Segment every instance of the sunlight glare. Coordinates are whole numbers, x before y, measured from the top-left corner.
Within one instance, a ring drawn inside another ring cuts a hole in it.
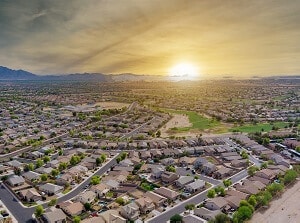
[[[192,64],[188,63],[180,63],[171,68],[169,73],[170,77],[176,77],[180,79],[194,79],[199,75],[198,70],[198,68]]]

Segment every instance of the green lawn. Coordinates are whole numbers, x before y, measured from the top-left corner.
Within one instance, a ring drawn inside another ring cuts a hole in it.
[[[188,116],[189,120],[192,124],[192,126],[190,127],[173,128],[170,130],[183,132],[184,131],[188,131],[192,129],[203,130],[207,129],[211,129],[220,125],[220,122],[215,120],[216,119],[207,118],[201,115],[196,112],[192,111],[175,110],[169,109],[164,109],[164,111],[175,114],[184,114]]]
[[[289,125],[289,123],[283,122],[277,122],[273,123],[273,125],[269,123],[261,123],[254,125],[256,124],[250,124],[237,127],[230,129],[230,131],[234,131],[250,133],[259,132],[263,130],[264,132],[268,132],[271,131],[273,126],[275,126],[279,128],[284,128],[284,127]]]

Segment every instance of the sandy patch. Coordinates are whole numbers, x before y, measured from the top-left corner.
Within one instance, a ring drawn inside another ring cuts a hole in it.
[[[106,109],[119,109],[124,107],[128,107],[130,105],[127,103],[117,102],[113,102],[107,101],[109,102],[99,102],[94,105],[100,106]]]
[[[298,181],[293,187],[288,189],[283,193],[281,197],[273,201],[272,201],[270,206],[266,211],[262,212],[256,212],[250,221],[250,223],[299,223],[300,215],[300,208],[299,204],[300,196],[300,181]]]
[[[172,134],[169,133],[170,129],[175,128],[191,127],[192,125],[192,123],[190,123],[188,116],[183,114],[173,114],[173,118],[168,122],[161,128],[161,136],[163,137],[167,137],[171,135],[182,136],[187,136],[190,134],[187,132]]]

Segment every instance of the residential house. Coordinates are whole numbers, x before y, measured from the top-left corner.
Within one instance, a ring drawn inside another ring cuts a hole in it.
[[[96,197],[96,193],[92,191],[87,191],[80,193],[76,198],[76,200],[81,202],[82,204],[89,203],[93,202]]]
[[[52,195],[57,194],[63,191],[64,187],[50,183],[45,183],[47,184],[44,184],[40,186],[39,185],[39,190],[49,195],[49,196]]]
[[[197,216],[192,214],[187,214],[189,215],[184,215],[182,219],[184,223],[205,223],[208,221],[201,219],[203,218],[201,218]]]
[[[156,207],[159,207],[163,205],[167,200],[167,198],[151,191],[147,191],[145,194],[145,196],[150,198],[152,200]]]
[[[155,209],[155,205],[153,201],[148,197],[142,197],[140,198],[136,200],[135,199],[135,203],[139,206],[140,210],[141,213],[146,214],[150,212]]]
[[[175,174],[177,173],[168,172],[164,172],[161,174],[161,178],[162,182],[169,184],[172,183],[179,178],[179,175]]]
[[[133,166],[134,165],[132,161],[129,159],[125,159],[121,161],[120,161],[119,165],[125,167]]]
[[[19,192],[18,193],[22,199],[23,199],[29,202],[36,202],[42,200],[42,196],[33,188],[29,189],[26,189]]]
[[[276,178],[276,174],[273,170],[269,169],[263,169],[261,170],[256,172],[254,175],[255,176],[261,177],[267,179],[271,181],[275,179]]]
[[[59,185],[63,186],[69,184],[71,184],[73,181],[73,176],[71,174],[67,173],[66,173],[64,174],[63,174],[57,177],[56,182],[57,185]]]
[[[70,216],[74,216],[79,215],[83,213],[85,209],[84,210],[84,205],[82,203],[78,202],[73,202],[68,205],[61,207],[61,208],[64,212]]]
[[[103,212],[99,214],[98,213],[99,217],[102,217],[105,221],[105,223],[127,223],[127,220],[125,218],[121,217],[118,211],[116,210],[108,210],[104,212]],[[97,223],[101,223],[99,222],[94,222]]]
[[[60,209],[58,209],[53,207],[49,209],[44,213],[43,212],[42,219],[47,223],[66,223],[67,221],[67,217],[65,213]]]
[[[127,219],[131,221],[133,221],[137,220],[140,214],[139,208],[137,204],[134,202],[128,204],[124,206],[123,205],[120,209],[120,212],[121,216],[122,216]]]
[[[190,183],[194,182],[194,177],[190,176],[181,176],[180,178],[175,181],[175,185],[180,188],[182,188],[186,185]]]
[[[216,165],[215,165],[212,163],[208,162],[208,163],[203,164],[202,168],[202,172],[207,175],[210,175],[217,170]]]
[[[228,202],[222,197],[217,197],[209,199],[205,202],[204,206],[208,209],[211,210],[221,210],[226,207],[227,204],[228,206]]]
[[[208,221],[215,219],[216,216],[222,213],[220,210],[210,210],[206,208],[202,207],[200,208],[198,208],[194,209],[194,215],[198,216]]]
[[[178,165],[184,167],[192,164],[194,160],[193,158],[184,156],[184,157],[179,158],[178,163]]]
[[[10,186],[14,187],[23,185],[25,182],[24,178],[21,176],[15,175],[10,176],[7,180],[7,182]]]
[[[241,200],[245,200],[249,198],[249,194],[247,194],[237,190],[228,190],[225,197],[224,198],[228,203],[229,207],[236,210],[239,206]]]
[[[238,159],[234,160],[231,161],[231,166],[238,168],[245,167],[249,166],[248,165],[248,161],[245,159],[236,160]]]
[[[20,168],[21,169],[22,168],[24,164],[16,160],[13,160],[6,163],[6,165],[7,165],[14,168]]]
[[[163,168],[159,166],[155,166],[150,169],[152,169],[151,176],[155,178],[155,179],[159,179],[164,171],[165,171],[164,168]]]
[[[186,185],[185,187],[185,191],[188,191],[190,193],[194,193],[204,188],[205,188],[205,181],[201,180],[198,179],[191,183]]]
[[[86,157],[80,162],[80,166],[81,165],[89,169],[90,170],[95,169],[97,166],[96,161],[97,160],[91,157]]]
[[[245,185],[236,184],[235,187],[235,189],[241,192],[243,192],[250,195],[259,193],[260,190],[258,188],[251,184]]]
[[[173,158],[169,157],[169,158],[162,159],[161,162],[163,165],[167,166],[175,164],[175,160]]]
[[[273,154],[270,158],[272,160],[273,160],[276,165],[282,165],[288,168],[290,167],[290,163],[285,159],[281,156],[277,154]]]
[[[27,171],[29,172],[24,172],[22,175],[25,179],[31,182],[31,181],[35,180],[39,180],[41,175],[41,174],[31,171]]]
[[[220,179],[227,177],[231,175],[233,171],[232,169],[221,166],[221,168],[220,168],[216,171],[215,171],[213,175],[214,175],[215,178]]]
[[[116,190],[119,188],[120,184],[119,182],[113,179],[108,179],[110,180],[105,181],[107,180],[103,180],[102,183],[106,185],[109,189]]]
[[[58,168],[58,167],[60,163],[59,161],[55,159],[56,160],[53,160],[49,162],[45,165],[47,167]]]
[[[179,197],[179,193],[175,191],[165,187],[161,187],[156,189],[155,188],[154,192],[162,196],[166,197],[166,198],[174,201]]]
[[[204,158],[200,157],[198,157],[194,162],[194,167],[195,169],[199,169],[202,168],[203,165],[209,162]]]
[[[105,184],[104,183],[100,183],[100,184],[92,186],[91,189],[92,192],[93,190],[94,194],[95,192],[98,198],[103,197],[104,197],[107,192],[109,191],[109,187]]]

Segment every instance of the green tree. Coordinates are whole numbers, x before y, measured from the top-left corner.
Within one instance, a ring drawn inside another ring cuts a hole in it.
[[[123,206],[125,204],[125,200],[121,197],[119,197],[115,200],[116,204],[117,202],[118,204]]]
[[[248,159],[249,157],[247,153],[243,150],[240,155],[242,155],[240,156],[244,159]]]
[[[100,158],[103,164],[106,160],[107,158],[107,156],[105,154],[101,154]]]
[[[38,168],[44,165],[44,164],[43,160],[39,158],[39,159],[36,160],[36,168]]]
[[[63,150],[61,148],[58,152],[59,156],[62,156],[63,154]]]
[[[265,162],[261,164],[261,169],[266,169],[268,165],[268,162]]]
[[[296,180],[296,179],[298,175],[296,171],[294,170],[287,170],[284,176],[284,177],[283,181],[285,185],[290,183]]]
[[[216,188],[215,187],[215,192],[221,196],[225,197],[224,196],[226,195],[225,190],[223,187],[219,186]]]
[[[31,171],[33,171],[35,166],[34,165],[33,163],[28,163],[30,164],[26,164],[24,168],[25,173],[26,172]]]
[[[78,216],[74,216],[73,219],[73,223],[80,223],[81,222],[81,218]]]
[[[256,207],[257,203],[256,196],[255,195],[251,195],[248,200],[248,203],[254,207]]]
[[[42,181],[47,181],[48,177],[48,175],[46,174],[42,174],[40,177]]]
[[[251,176],[253,176],[258,169],[257,167],[253,166],[252,166],[248,168],[248,174]]]
[[[79,163],[81,160],[80,156],[76,155],[73,155],[70,160],[70,164],[73,166]]]
[[[48,204],[49,207],[54,206],[56,205],[57,201],[57,199],[55,198],[51,200],[50,200]]]
[[[182,223],[183,221],[183,217],[181,215],[177,214],[173,215],[170,219],[170,223]]]
[[[210,198],[214,198],[216,194],[216,193],[214,189],[210,189],[208,192],[207,197]]]
[[[176,170],[174,166],[172,165],[170,165],[166,167],[166,170],[170,172],[176,172]]]
[[[247,220],[251,219],[253,212],[250,207],[246,206],[242,206],[241,208],[240,206],[233,216],[233,222],[236,223],[242,223],[246,220]]]
[[[57,176],[58,176],[60,172],[58,171],[60,170],[54,169],[51,171],[51,176],[55,178]]]
[[[90,209],[91,211],[92,207],[91,203],[85,203],[84,206],[85,210],[89,211]]]
[[[63,162],[61,163],[60,163],[58,167],[59,171],[62,171],[66,169],[67,167],[67,163]]]
[[[99,166],[103,163],[102,162],[99,156],[98,158],[97,156],[96,161],[96,165]]]
[[[159,138],[161,135],[161,131],[159,129],[156,133],[156,137]]]
[[[94,176],[92,176],[91,180],[91,184],[94,185],[96,185],[100,183],[100,176],[96,175]]]
[[[196,209],[195,208],[195,204],[187,204],[186,206],[185,204],[185,209],[189,211]]]
[[[50,161],[51,160],[49,156],[45,156],[43,159],[44,163],[46,163]]]
[[[275,183],[271,183],[273,184],[268,185],[266,189],[268,190],[266,191],[269,191],[272,195],[273,196],[279,192],[281,192],[284,188],[285,187],[281,184]]]
[[[223,213],[219,213],[221,214],[218,214],[212,222],[215,223],[231,223],[231,221],[230,217],[229,217],[225,214]]]
[[[228,180],[223,180],[223,183],[225,187],[230,187],[228,186],[232,185],[232,182],[229,178]]]
[[[34,213],[37,218],[40,218],[44,212],[44,209],[42,205],[38,205],[36,208]]]
[[[248,207],[253,211],[251,212],[254,212],[254,208],[251,204],[247,203],[249,202],[245,200],[241,200],[240,203],[239,207],[247,206]]]

